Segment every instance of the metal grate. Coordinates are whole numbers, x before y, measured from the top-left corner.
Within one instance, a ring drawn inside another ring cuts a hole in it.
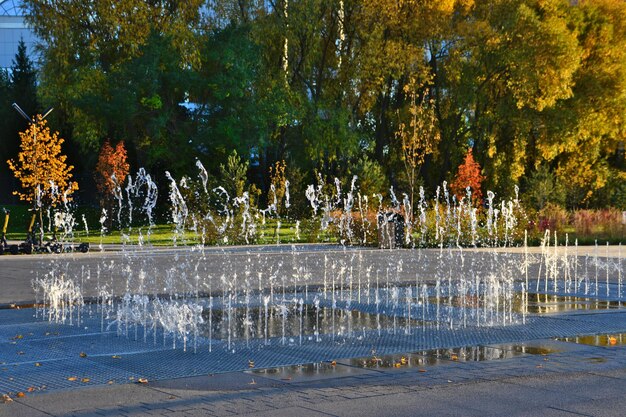
[[[38,390],[45,385],[45,390],[65,389],[92,384],[99,384],[131,382],[140,377],[156,380],[243,370],[311,363],[347,358],[367,357],[373,354],[379,355],[473,346],[523,342],[529,340],[590,334],[626,332],[626,311],[609,311],[532,316],[527,317],[526,323],[506,326],[451,328],[431,325],[410,329],[410,334],[405,334],[405,328],[398,328],[394,334],[390,329],[355,331],[350,338],[325,336],[320,343],[306,337],[302,342],[297,338],[288,339],[274,338],[231,341],[230,346],[226,340],[210,340],[200,337],[196,341],[196,354],[193,339],[187,341],[187,353],[182,350],[182,341],[178,340],[176,349],[172,349],[172,339],[158,332],[155,343],[151,332],[143,342],[143,330],[138,328],[136,341],[134,328],[129,328],[128,335],[119,336],[114,332],[99,333],[99,321],[97,317],[85,319],[80,327],[57,325],[37,321],[32,312],[0,310],[0,392],[14,392],[30,388]],[[81,357],[80,352],[86,353],[87,357]]]

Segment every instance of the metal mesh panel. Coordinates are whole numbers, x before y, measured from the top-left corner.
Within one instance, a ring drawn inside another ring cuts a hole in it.
[[[354,330],[349,337],[324,335],[319,343],[313,338],[284,340],[280,337],[245,340],[209,340],[205,337],[189,338],[187,342],[187,352],[183,352],[181,339],[176,341],[176,349],[172,349],[173,339],[159,331],[155,336],[148,331],[146,343],[142,327],[138,327],[135,341],[135,327],[130,327],[127,334],[118,335],[113,331],[99,333],[100,323],[98,317],[84,318],[80,326],[54,325],[34,317],[33,311],[0,310],[0,392],[23,391],[29,389],[40,390],[44,385],[46,390],[63,389],[96,384],[131,382],[140,377],[156,380],[215,373],[329,361],[344,358],[361,358],[373,355],[389,355],[429,350],[514,343],[530,340],[590,334],[626,332],[626,311],[589,312],[527,317],[525,324],[487,327],[454,327],[429,325],[418,327],[377,330]],[[593,360],[593,353],[589,353],[589,361]]]

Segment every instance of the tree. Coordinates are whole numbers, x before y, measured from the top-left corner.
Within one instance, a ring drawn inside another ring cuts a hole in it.
[[[538,169],[526,177],[524,184],[524,190],[523,197],[529,206],[539,211],[549,204],[554,204],[561,207],[565,204],[566,196],[565,189],[556,176],[546,165],[541,165]]]
[[[194,142],[198,151],[198,156],[209,171],[219,172],[219,163],[226,160],[234,149],[240,157],[248,158],[254,148],[257,154],[263,152],[270,136],[270,122],[280,110],[272,108],[279,100],[264,99],[263,94],[264,89],[261,82],[261,60],[260,47],[252,38],[249,25],[241,24],[209,33],[203,41],[202,58],[202,66],[197,75],[198,81],[190,91],[190,100],[199,105],[195,113],[201,120]]]
[[[10,77],[7,70],[0,69],[0,149],[0,156],[1,160],[5,160],[13,156],[11,151],[13,147],[11,135],[11,124],[14,114],[11,113],[11,104]]]
[[[37,95],[37,73],[28,55],[25,43],[20,39],[17,51],[13,59],[11,67],[6,70],[0,70],[0,162],[17,157],[20,141],[19,132],[27,129],[29,123],[10,107],[12,103],[17,103],[30,115],[36,114],[40,110]],[[12,188],[16,185],[10,177],[9,172],[0,171],[0,191],[9,195]]]
[[[99,154],[98,161],[96,167],[95,179],[97,188],[100,195],[100,201],[102,208],[106,209],[110,208],[114,189],[119,185],[123,184],[129,172],[130,167],[127,161],[127,152],[123,141],[118,142],[114,149],[111,145],[108,139],[103,144]],[[115,175],[115,181],[112,179]]]
[[[53,103],[57,109],[54,115],[66,123],[71,141],[79,145],[86,158],[95,153],[103,138],[114,137],[125,141],[140,164],[156,170],[166,168],[176,173],[193,170],[193,158],[185,158],[183,151],[193,152],[192,146],[181,146],[192,136],[186,123],[189,118],[188,111],[181,105],[191,89],[188,82],[190,72],[199,66],[198,33],[200,28],[203,0],[194,0],[182,2],[173,0],[156,1],[130,0],[112,3],[108,0],[82,1],[62,0],[51,3],[43,0],[25,0],[24,5],[29,11],[27,20],[40,40],[42,52],[41,96],[44,102]]]
[[[272,206],[277,216],[283,213],[283,199],[285,196],[288,189],[288,181],[286,175],[286,163],[283,159],[282,161],[278,161],[272,166],[270,166],[269,173],[271,184],[270,193],[268,193],[268,207]]]
[[[456,176],[450,187],[453,192],[459,201],[466,196],[466,189],[469,187],[472,193],[471,199],[471,203],[475,205],[480,204],[482,200],[482,196],[481,185],[485,177],[481,173],[481,166],[474,160],[472,148],[469,148],[467,152],[463,163],[458,168]]]
[[[464,132],[462,137],[446,137],[447,154],[471,142],[474,157],[481,165],[489,188],[504,194],[510,193],[523,176],[538,164],[536,148],[540,142],[555,140],[546,136],[547,129],[556,122],[546,117],[549,110],[573,95],[574,76],[580,65],[580,50],[576,32],[568,20],[568,15],[574,6],[562,0],[476,0],[469,19],[458,22],[455,31],[460,38],[453,49],[454,62],[449,63],[444,85],[445,89],[453,91],[452,112],[461,123],[458,127],[452,126],[450,131]]]
[[[241,197],[245,191],[247,180],[247,173],[249,165],[248,161],[243,162],[241,158],[237,153],[235,149],[228,157],[226,165],[220,163],[220,168],[221,180],[225,189],[231,198]]]
[[[626,140],[626,39],[626,3],[618,0],[592,0],[583,2],[571,9],[569,19],[578,34],[580,49],[580,66],[574,75],[573,94],[569,99],[560,101],[543,116],[542,123],[547,128],[542,132],[544,137],[537,144],[539,164],[544,161],[549,163],[561,184],[566,187],[568,204],[571,208],[589,204],[594,194],[611,185],[611,179],[626,178],[626,172],[622,148]],[[603,205],[609,204],[604,198]]]
[[[539,166],[545,166],[567,189],[567,204],[601,204],[608,187],[618,189],[625,172],[619,144],[625,142],[626,102],[626,3],[622,0],[439,0],[278,0],[265,3],[251,0],[125,1],[111,9],[109,0],[75,1],[24,0],[30,11],[29,21],[43,42],[40,98],[60,109],[53,117],[61,117],[73,142],[82,145],[83,161],[96,165],[91,152],[106,136],[124,140],[132,159],[154,171],[166,168],[176,176],[193,173],[193,159],[200,159],[213,176],[233,150],[250,162],[250,176],[266,193],[270,184],[268,169],[277,161],[287,160],[290,168],[312,182],[314,171],[344,179],[354,162],[371,160],[376,168],[376,183],[393,185],[396,190],[414,195],[418,180],[430,191],[454,174],[465,159],[468,144],[485,177],[482,186],[505,196],[517,185],[523,188]],[[430,152],[417,158],[411,110],[425,108],[439,137]]]
[[[14,102],[17,102],[20,106],[31,114],[35,114],[40,110],[37,95],[37,73],[31,60],[28,55],[26,45],[22,38],[20,39],[15,57],[14,57],[10,71],[12,97]],[[22,123],[20,124],[23,126],[23,119],[16,115]]]
[[[440,139],[440,134],[436,122],[432,101],[427,100],[428,90],[419,103],[416,94],[413,84],[408,84],[404,90],[410,97],[409,112],[410,121],[408,128],[404,123],[400,123],[395,136],[401,141],[402,159],[410,190],[410,207],[409,220],[412,221],[413,217],[414,197],[416,185],[417,177],[427,155],[433,153]]]
[[[21,143],[17,161],[13,160],[7,160],[10,169],[21,184],[22,190],[13,192],[19,199],[31,203],[34,212],[39,214],[40,228],[40,239],[43,239],[43,209],[56,206],[60,202],[68,202],[71,198],[71,194],[78,189],[78,184],[71,181],[73,166],[66,163],[67,156],[62,153],[61,146],[64,141],[57,132],[52,133],[41,115],[36,115],[33,123],[29,125],[28,129],[20,133]]]

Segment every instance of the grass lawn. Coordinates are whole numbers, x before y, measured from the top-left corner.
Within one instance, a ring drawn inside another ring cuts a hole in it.
[[[202,238],[199,233],[189,230],[181,234],[176,232],[173,224],[162,223],[154,226],[150,229],[146,226],[127,228],[122,231],[114,230],[101,235],[99,219],[99,209],[91,207],[78,207],[73,212],[75,223],[73,236],[64,240],[76,242],[87,242],[93,245],[106,244],[138,244],[141,238],[143,243],[158,246],[172,245],[175,241],[177,245],[196,245],[202,243]],[[261,244],[323,242],[336,242],[338,236],[327,230],[319,235],[314,231],[301,230],[296,234],[296,223],[285,219],[281,220],[281,226],[277,234],[277,219],[268,219],[264,225],[258,220],[255,239],[250,239],[250,244]],[[599,244],[623,242],[626,237],[626,226],[610,227],[600,222],[589,231],[582,233],[569,224],[564,225],[558,233],[559,241],[564,243],[566,232],[572,245],[577,238],[580,245],[593,245],[597,239]],[[21,241],[25,240],[28,226],[32,215],[27,206],[22,205],[4,206],[10,212],[10,216],[7,233],[7,240]],[[232,237],[236,233],[231,231],[231,237],[226,240],[222,238],[217,242],[208,240],[207,244],[217,244],[221,245],[244,244],[243,240],[234,241]],[[0,206],[0,224],[4,223],[4,215]],[[544,234],[537,232],[536,245]],[[306,229],[307,221],[303,221],[302,229]],[[85,229],[85,221],[88,225],[89,233]],[[48,221],[45,215],[44,222],[48,227]],[[47,229],[46,236],[51,236]],[[307,226],[312,227],[309,220]]]
[[[87,242],[93,245],[106,244],[138,244],[140,239],[146,244],[161,246],[172,245],[176,238],[176,245],[194,245],[202,243],[202,238],[198,233],[188,230],[181,234],[176,232],[174,225],[170,224],[161,224],[148,228],[147,226],[126,228],[122,231],[114,230],[101,235],[100,224],[97,217],[98,213],[96,209],[90,208],[80,208],[75,211],[74,215],[76,222],[72,238],[66,238],[70,241],[81,242]],[[296,231],[296,226],[294,222],[281,221],[281,228],[276,232],[277,220],[268,218],[265,225],[258,224],[256,240],[250,242],[257,244],[294,243],[302,243],[307,242],[304,232],[298,237]],[[26,206],[18,205],[4,207],[11,212],[7,232],[7,240],[21,241],[25,240],[27,230],[31,217],[31,213]],[[89,232],[85,230],[83,220],[83,214],[88,224]],[[219,244],[233,244],[233,241],[223,240]],[[0,220],[3,225],[4,213],[0,209]],[[47,228],[48,221],[44,217],[44,222]],[[52,235],[46,229],[46,236]],[[331,236],[325,236],[327,241]]]

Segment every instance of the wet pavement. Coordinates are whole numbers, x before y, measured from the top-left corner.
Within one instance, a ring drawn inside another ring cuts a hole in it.
[[[0,404],[0,416],[117,416],[121,415],[160,416],[248,415],[253,416],[395,416],[417,415],[432,416],[570,416],[581,415],[604,416],[623,416],[626,403],[626,349],[622,346],[605,347],[547,340],[539,340],[514,344],[433,351],[380,357],[376,356],[303,365],[202,375],[174,379],[121,382],[95,386],[81,375],[68,388],[54,391],[26,391],[21,398],[14,396],[11,403]]]
[[[618,303],[593,304],[585,300],[552,298],[533,300],[538,308],[524,322],[505,327],[437,329],[428,326],[411,328],[409,334],[386,334],[379,338],[352,339],[342,344],[291,341],[291,346],[282,346],[276,338],[268,348],[264,341],[245,344],[242,340],[227,352],[222,341],[210,346],[204,341],[184,352],[180,344],[173,350],[170,342],[144,340],[142,332],[118,335],[114,328],[102,332],[97,314],[87,315],[71,325],[48,324],[34,308],[0,309],[0,396],[0,416],[108,416],[131,415],[203,416],[207,415],[304,416],[373,416],[378,415],[511,416],[624,416],[626,408],[626,310]],[[17,279],[28,280],[36,264],[27,265],[23,256],[21,261],[3,262],[0,280],[5,306],[30,300],[24,285],[14,285]]]

